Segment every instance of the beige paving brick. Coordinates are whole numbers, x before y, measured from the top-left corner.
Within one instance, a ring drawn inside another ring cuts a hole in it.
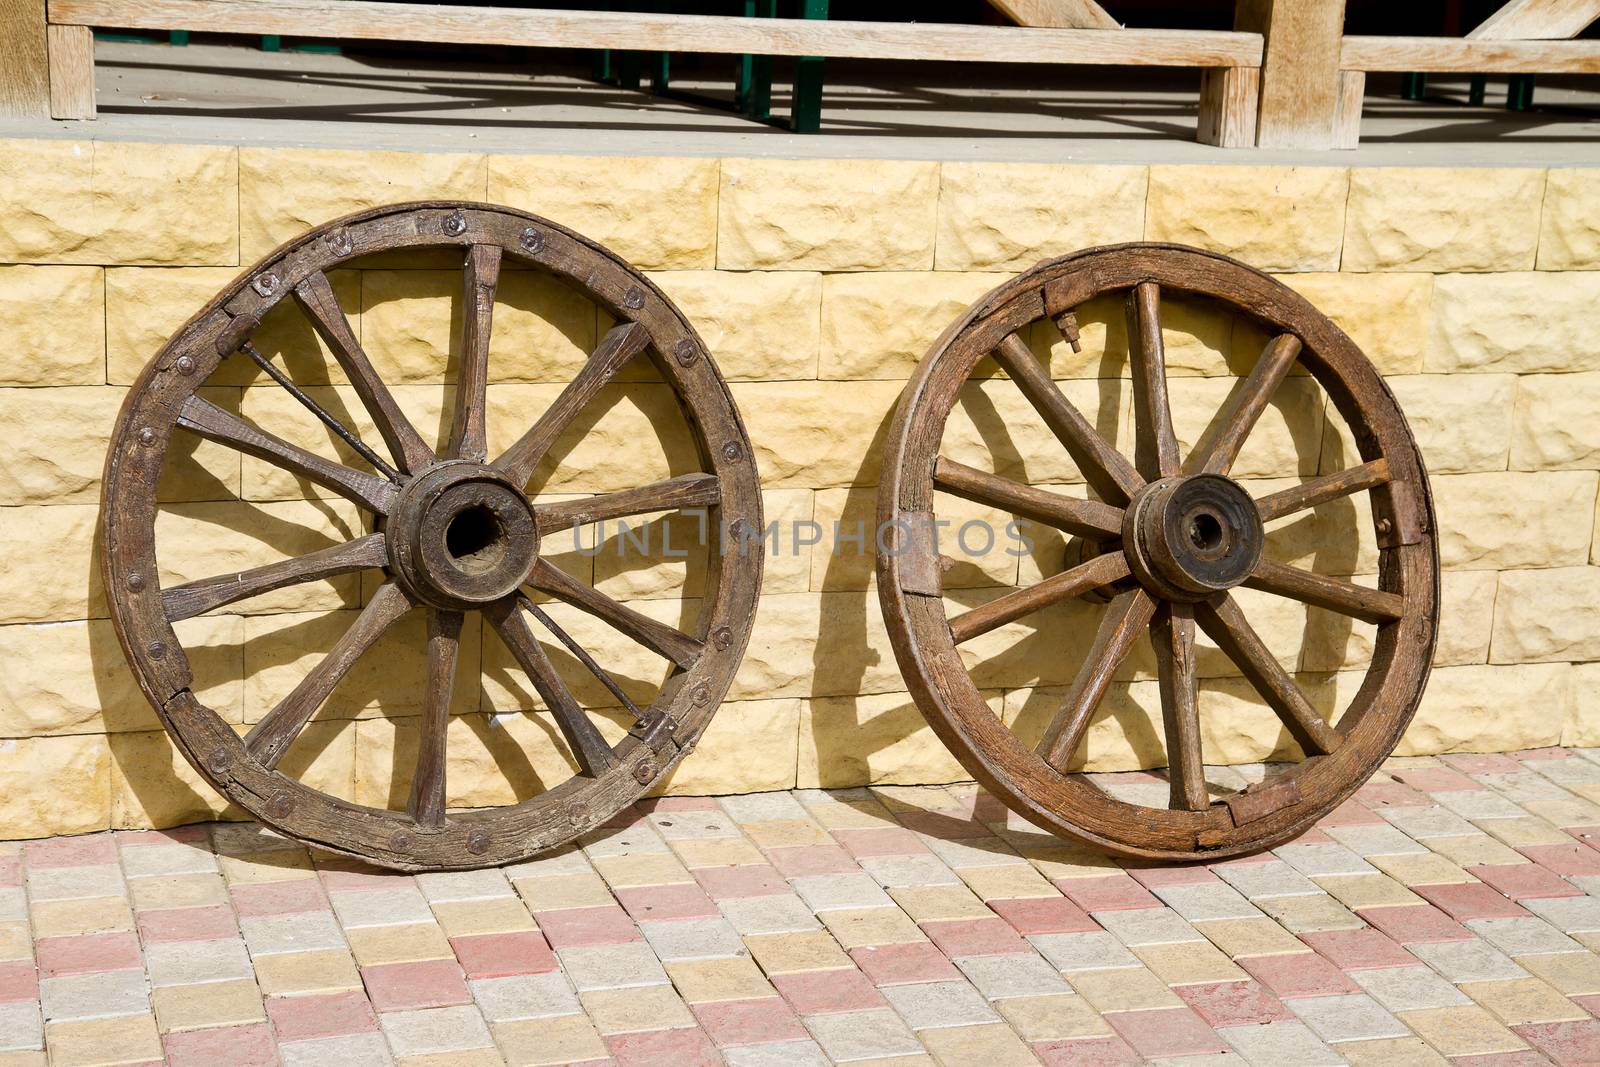
[[[1195,922],[1193,926],[1232,959],[1250,956],[1291,954],[1307,951],[1305,943],[1271,920],[1263,917],[1259,919],[1236,919]]]
[[[1524,969],[1568,997],[1600,995],[1600,959],[1591,952],[1567,952],[1561,953],[1530,955],[1516,957],[1515,962]]]
[[[355,960],[363,967],[389,963],[401,963],[453,958],[453,951],[441,928],[435,924],[429,923],[360,928],[346,931]]]
[[[536,929],[536,925],[528,911],[521,901],[513,899],[494,899],[435,903],[432,911],[447,937],[517,932]]]
[[[683,1000],[672,986],[657,985],[637,988],[581,992],[579,996],[585,1010],[598,1031],[602,1035],[678,1028],[696,1025],[694,1019]]]
[[[49,1050],[51,1064],[66,1067],[92,1067],[96,1065],[129,1063],[162,1059],[162,1049],[155,1017],[149,1013],[71,1022],[51,1023],[46,1026],[46,1046]]]
[[[1449,861],[1464,868],[1479,865],[1495,865],[1525,862],[1525,857],[1494,838],[1484,834],[1428,838],[1427,846]]]
[[[908,886],[888,888],[887,892],[914,921],[920,923],[935,921],[967,919],[986,919],[995,914],[968,889],[962,886]]]
[[[1031,866],[1009,864],[1004,866],[962,868],[957,872],[973,893],[983,900],[1019,898],[1050,898],[1059,896],[1060,892]]]
[[[1588,1013],[1566,998],[1556,988],[1537,978],[1515,980],[1461,983],[1460,989],[1508,1026],[1583,1019],[1589,1018]]]
[[[1204,941],[1174,944],[1139,946],[1132,950],[1155,975],[1169,985],[1174,986],[1227,981],[1246,981],[1249,976],[1241,969],[1233,964],[1225,954],[1212,944]]]
[[[1422,903],[1421,899],[1398,880],[1383,875],[1367,874],[1316,877],[1314,881],[1347,908],[1354,910],[1373,907]]]
[[[669,842],[671,848],[686,867],[692,870],[705,867],[750,865],[766,863],[766,859],[754,844],[742,838],[721,839],[676,839]]]
[[[134,919],[127,899],[119,897],[97,897],[88,899],[34,902],[28,911],[34,939],[94,934],[134,930]]]
[[[808,820],[763,820],[741,824],[741,829],[759,847],[765,849],[833,844],[833,840],[821,827]]]
[[[813,932],[753,935],[744,938],[745,943],[764,972],[769,975],[811,972],[853,967],[852,963],[839,947],[830,934],[820,931]]]
[[[1076,991],[1099,1012],[1141,1010],[1182,1006],[1183,1003],[1154,972],[1139,966],[1112,970],[1075,972],[1066,976]]]
[[[822,913],[818,916],[841,947],[847,950],[865,946],[924,942],[928,939],[918,928],[915,922],[897,907],[830,910]]]
[[[241,979],[220,982],[158,987],[152,991],[152,1005],[162,1033],[221,1026],[241,1025],[265,1020],[265,1015],[261,993],[254,979]]]
[[[684,1000],[692,1004],[722,1001],[750,999],[775,995],[776,991],[751,958],[740,956],[731,958],[671,963],[666,965],[667,973]]]
[[[996,1067],[1020,1067],[1038,1062],[1028,1048],[1008,1026],[999,1023],[981,1025],[946,1027],[922,1031],[921,1038],[938,1063],[951,1066],[976,1063],[992,1064]]]
[[[1083,996],[1061,994],[1057,995],[1008,998],[996,1002],[995,1006],[1025,1040],[1032,1042],[1062,1040],[1110,1035],[1111,1029]]]
[[[133,879],[128,883],[133,907],[139,911],[157,909],[207,906],[228,903],[227,886],[218,873],[168,875]]]
[[[514,879],[513,883],[531,911],[539,911],[600,906],[611,904],[614,898],[602,878],[592,874],[573,874]]]
[[[525,1020],[494,1024],[492,1028],[495,1040],[510,1067],[537,1067],[606,1059],[610,1053],[590,1021],[582,1015],[568,1015],[551,1019]]]
[[[1447,1067],[1448,1061],[1426,1045],[1420,1038],[1410,1037],[1347,1042],[1340,1042],[1338,1052],[1354,1067]]]
[[[1481,1007],[1472,1006],[1399,1013],[1397,1017],[1443,1055],[1450,1057],[1516,1051],[1527,1047],[1525,1043]]]

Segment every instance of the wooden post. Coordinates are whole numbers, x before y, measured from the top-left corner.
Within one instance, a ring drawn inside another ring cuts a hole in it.
[[[48,25],[47,32],[49,63],[49,103],[50,117],[58,119],[92,119],[96,117],[93,30],[86,26],[70,25]]]
[[[49,83],[44,0],[0,0],[0,115],[21,118],[43,118],[49,116]]]
[[[1260,69],[1253,67],[1228,67],[1203,70],[1197,140],[1201,143],[1227,148],[1246,148],[1255,146],[1257,122],[1257,110],[1260,87]]]
[[[1345,0],[1238,0],[1234,29],[1263,33],[1266,42],[1261,74],[1256,145],[1267,148],[1328,149],[1335,147],[1340,97],[1340,60]]]

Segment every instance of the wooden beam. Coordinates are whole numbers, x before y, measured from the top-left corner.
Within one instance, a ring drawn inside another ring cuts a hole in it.
[[[1339,74],[1339,94],[1334,149],[1352,150],[1358,147],[1361,116],[1364,103],[1364,93],[1366,76],[1364,72],[1345,70]]]
[[[1259,147],[1319,150],[1333,148],[1339,96],[1340,49],[1344,18],[1344,0],[1240,0],[1236,8],[1235,29],[1263,33],[1265,40],[1256,141]]]
[[[1207,69],[1202,74],[1202,80],[1197,140],[1201,143],[1227,148],[1247,148],[1256,145],[1257,111],[1260,88],[1260,69],[1245,67]]]
[[[1346,70],[1364,71],[1488,73],[1600,73],[1600,40],[1556,41],[1504,41],[1438,37],[1345,36],[1343,44],[1341,66]]]
[[[1470,39],[1491,40],[1563,40],[1575,37],[1600,17],[1600,0],[1510,0],[1467,35]]]
[[[952,61],[995,61],[1032,64],[1216,67],[1259,66],[1262,46],[1259,34],[1224,31],[1130,29],[1112,33],[1096,30],[700,16],[618,12],[435,6],[355,0],[330,5],[322,0],[49,0],[51,23],[104,27],[167,30],[204,26],[208,31],[247,34],[306,34],[334,38],[649,51]]]
[[[96,117],[93,30],[84,26],[48,25],[50,116],[57,119],[92,119]]]
[[[1121,25],[1095,0],[989,0],[989,4],[1019,26],[1037,27],[1101,29],[1122,29]]]
[[[49,89],[45,10],[44,0],[0,0],[0,115],[21,118],[44,118],[49,116]]]

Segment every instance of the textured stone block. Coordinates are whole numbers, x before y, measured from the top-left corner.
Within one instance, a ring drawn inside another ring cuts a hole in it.
[[[1438,168],[1366,167],[1352,169],[1343,268],[1350,271],[1410,270],[1444,271],[1513,271],[1533,269],[1539,233],[1545,171],[1526,168]]]
[[[159,731],[117,734],[108,739],[112,755],[111,786],[111,827],[128,829],[166,827],[216,819],[246,819],[246,814],[223,799],[189,764],[165,732]]]
[[[705,270],[658,272],[651,277],[680,309],[707,346],[724,378],[735,381],[782,381],[811,379],[817,377],[819,343],[819,312],[823,297],[823,277],[813,272],[761,271],[738,272]]]
[[[934,266],[935,229],[940,167],[938,163],[913,161],[730,159],[722,161],[716,266],[729,270],[780,269],[803,270],[928,270]]]
[[[940,171],[935,268],[942,271],[1026,269],[1040,260],[1094,246],[1139,240],[1143,236],[1148,169],[1142,166],[1080,165],[1028,163],[944,162]]]
[[[1340,167],[1165,165],[1151,167],[1145,233],[1146,240],[1174,242],[1225,253],[1262,270],[1295,271],[1329,271],[1339,269],[1350,171]]]
[[[1600,660],[1600,613],[1595,606],[1600,600],[1600,568],[1587,566],[1529,570],[1509,570],[1500,572],[1490,661],[1496,663]]]
[[[1529,375],[1518,378],[1509,465],[1516,470],[1567,469],[1600,469],[1600,392],[1600,372],[1554,375]]]
[[[106,443],[123,396],[123,389],[102,387],[75,387],[56,389],[0,389],[0,435],[10,442],[12,454],[0,470],[0,502],[6,505],[88,503],[98,500]]]
[[[1441,557],[1445,568],[1493,569],[1582,565],[1589,550],[1595,515],[1596,476],[1594,471],[1444,475],[1432,479],[1437,515]]]
[[[1568,719],[1560,741],[1562,745],[1592,747],[1600,745],[1600,664],[1589,663],[1570,667],[1573,698],[1570,703]]]
[[[1555,168],[1548,172],[1545,188],[1536,268],[1545,271],[1600,269],[1600,175],[1591,169]]]
[[[638,156],[625,159],[564,156],[523,155],[488,158],[487,199],[546,217],[604,245],[642,269],[708,269],[716,266],[719,161],[713,159]]]
[[[1322,447],[1325,393],[1310,377],[1285,378],[1239,453],[1231,472],[1234,477],[1257,478],[1308,476],[1317,473]],[[1181,455],[1188,455],[1199,441],[1208,439],[1210,427],[1239,383],[1228,378],[1183,378],[1170,382],[1169,393],[1173,422]]]
[[[8,357],[0,371],[0,384],[30,386],[95,385],[106,381],[105,344],[106,306],[104,272],[93,266],[0,266],[0,332],[7,340]]]
[[[10,838],[33,838],[106,829],[110,820],[110,764],[107,738],[99,735],[74,735],[70,736],[0,740],[0,823]]]
[[[1433,275],[1424,273],[1388,273],[1318,273],[1286,274],[1280,279],[1307,299],[1349,336],[1384,375],[1419,373],[1428,336],[1429,308],[1433,287]]]
[[[1011,514],[948,495],[939,496],[937,519],[946,524],[938,531],[939,551],[955,562],[942,576],[945,589],[1015,585],[1020,559],[1029,552],[1027,539],[1036,528],[1024,525]],[[885,541],[889,532],[879,530],[874,491],[860,488],[823,490],[817,494],[816,521],[822,528],[822,539],[812,558],[812,588],[832,590],[867,589],[875,584],[875,562],[880,533]]]
[[[877,484],[881,463],[881,429],[888,424],[904,381],[874,382],[736,383],[730,389],[747,427],[764,487],[821,487]]]
[[[1430,475],[1505,470],[1512,437],[1512,410],[1520,387],[1514,375],[1404,375],[1386,379],[1421,450]],[[1337,411],[1331,411],[1324,441],[1323,470],[1332,472],[1360,462],[1349,428]]]
[[[106,617],[107,611],[99,563],[94,551],[98,540],[98,508],[92,505],[0,507],[0,552],[7,563],[0,575],[0,623],[45,622]]]
[[[238,148],[219,146],[101,140],[89,142],[35,139],[0,142],[0,186],[8,191],[0,210],[0,261],[107,264],[226,265],[239,263]]]
[[[692,752],[668,777],[651,789],[654,794],[681,795],[706,795],[791,789],[796,787],[797,750],[799,745],[803,702],[797,699],[729,701],[721,705]]]
[[[1445,571],[1441,577],[1441,602],[1438,643],[1434,658],[1435,666],[1451,666],[1486,663],[1488,659],[1495,611],[1498,575],[1491,571]]]
[[[937,737],[906,692],[891,692],[877,695],[813,699],[802,704],[798,781],[800,788],[842,788],[871,784],[918,784],[963,781],[971,777]],[[1002,694],[992,690],[984,695],[998,718],[1003,709]]]
[[[1507,666],[1461,666],[1434,670],[1415,718],[1395,751],[1395,756],[1430,755],[1451,752],[1490,752],[1542,747],[1559,744],[1571,696],[1569,670],[1565,665],[1527,665]],[[1340,675],[1341,687],[1358,685],[1361,675]],[[1537,713],[1511,714],[1513,708]]]
[[[1059,485],[1083,482],[1076,464],[1018,388],[1005,378],[966,382],[945,424],[940,454],[973,467],[1036,485]],[[1059,381],[1062,393],[1105,438],[1128,455],[1132,444],[1131,389],[1126,379],[1104,378]],[[865,485],[877,482],[875,471]]]
[[[250,263],[264,256],[277,245],[340,216],[376,206],[414,200],[442,199],[483,200],[486,186],[486,160],[482,155],[449,153],[268,148],[240,148],[238,166],[238,221],[241,262]]]
[[[1442,275],[1436,278],[1430,335],[1423,367],[1432,374],[1459,371],[1499,371],[1525,373],[1600,370],[1600,336],[1572,324],[1583,323],[1600,300],[1600,274],[1588,272],[1525,272],[1483,275]]]
[[[932,343],[970,304],[1010,276],[1002,274],[882,271],[824,276],[822,283],[821,326],[821,353],[818,376],[824,379],[906,379]]]
[[[239,273],[231,267],[192,267],[174,268],[144,267],[136,268],[113,268],[105,271],[105,338],[107,379],[113,384],[129,385],[169,338]],[[239,384],[240,372],[230,365],[212,375],[212,384]]]

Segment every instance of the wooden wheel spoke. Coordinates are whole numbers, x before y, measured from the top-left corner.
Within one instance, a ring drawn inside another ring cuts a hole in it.
[[[589,359],[554,402],[516,443],[492,464],[515,485],[524,486],[540,461],[575,417],[630,360],[645,348],[649,339],[645,329],[637,323],[626,322],[613,327],[601,341]]]
[[[1160,288],[1155,282],[1142,282],[1135,286],[1126,304],[1126,312],[1134,404],[1135,466],[1146,481],[1178,474],[1180,465],[1167,388],[1166,367],[1160,313]]]
[[[1098,540],[1121,535],[1123,509],[1093,500],[1075,498],[1039,489],[970,467],[940,456],[935,462],[934,479],[936,487],[960,497],[1034,520],[1057,529]]]
[[[489,349],[493,310],[501,263],[501,248],[497,245],[472,245],[467,252],[464,269],[462,313],[463,335],[454,411],[447,454],[452,457],[480,462],[487,458],[485,415]]]
[[[1200,812],[1210,806],[1210,800],[1205,780],[1198,708],[1198,691],[1194,650],[1195,622],[1192,606],[1170,602],[1151,623],[1150,632],[1156,656],[1171,788],[1170,808]]]
[[[721,484],[717,476],[705,473],[691,473],[632,489],[567,501],[535,505],[536,520],[541,533],[580,526],[615,518],[692,508],[710,508],[721,501]]]
[[[956,644],[963,643],[1026,615],[1063,600],[1079,596],[1127,577],[1130,572],[1124,553],[1117,551],[1094,558],[1027,588],[1016,590],[950,619],[950,628]]]
[[[1405,598],[1398,594],[1361,586],[1341,579],[1326,576],[1263,558],[1252,574],[1243,584],[1249,587],[1300,601],[1368,622],[1380,624],[1397,620],[1404,615]]]
[[[427,645],[427,680],[421,719],[418,761],[407,810],[420,827],[436,828],[443,825],[446,795],[447,734],[452,692],[459,653],[463,616],[461,612],[429,609]]]
[[[1027,398],[1053,433],[1068,451],[1087,482],[1105,502],[1124,506],[1144,483],[1138,472],[1095,428],[1065,396],[1021,338],[1014,333],[1007,336],[994,351],[993,356]]]
[[[1233,598],[1225,594],[1218,599],[1198,605],[1196,615],[1201,626],[1223,651],[1241,670],[1252,685],[1273,709],[1308,755],[1333,753],[1342,743],[1342,736],[1318,714],[1293,679],[1273,655],[1249,623]]]
[[[1291,334],[1281,334],[1267,344],[1253,369],[1223,409],[1217,431],[1210,441],[1195,449],[1185,462],[1183,468],[1186,473],[1228,474],[1240,450],[1284,378],[1292,367],[1301,349],[1301,341]]]
[[[356,337],[324,273],[318,271],[311,274],[294,289],[294,296],[309,318],[314,328],[331,349],[401,469],[409,474],[420,471],[434,460],[434,454],[399,408],[388,386],[384,384]]]
[[[703,651],[702,643],[677,629],[648,617],[571,577],[541,558],[536,563],[527,581],[529,586],[549,594],[606,622],[630,638],[670,660],[680,668],[687,670],[699,659]]]
[[[615,753],[560,677],[528,624],[526,616],[520,608],[520,598],[510,597],[485,611],[485,615],[525,672],[550,711],[584,774],[592,778],[598,776],[617,762]]]
[[[1320,477],[1258,499],[1256,505],[1264,523],[1291,514],[1314,507],[1326,502],[1386,484],[1391,480],[1387,459],[1379,458],[1349,469]]]
[[[340,638],[329,652],[288,695],[248,732],[243,743],[254,759],[269,768],[275,767],[290,744],[359,657],[383,636],[389,627],[413,606],[407,594],[396,583],[390,582],[380,587],[352,625]]]
[[[1140,588],[1119,593],[1111,602],[1086,659],[1066,699],[1047,729],[1037,748],[1042,758],[1058,770],[1064,771],[1086,732],[1091,719],[1119,667],[1151,620],[1156,610],[1155,601]]]
[[[237,601],[296,584],[319,580],[365,569],[385,566],[389,562],[385,535],[379,532],[299,557],[230,574],[195,580],[162,591],[162,606],[169,622],[181,621]]]
[[[184,402],[176,424],[195,434],[263,460],[324,487],[378,514],[387,514],[397,494],[395,486],[384,479],[333,462],[292,444],[197,396],[191,396]]]

